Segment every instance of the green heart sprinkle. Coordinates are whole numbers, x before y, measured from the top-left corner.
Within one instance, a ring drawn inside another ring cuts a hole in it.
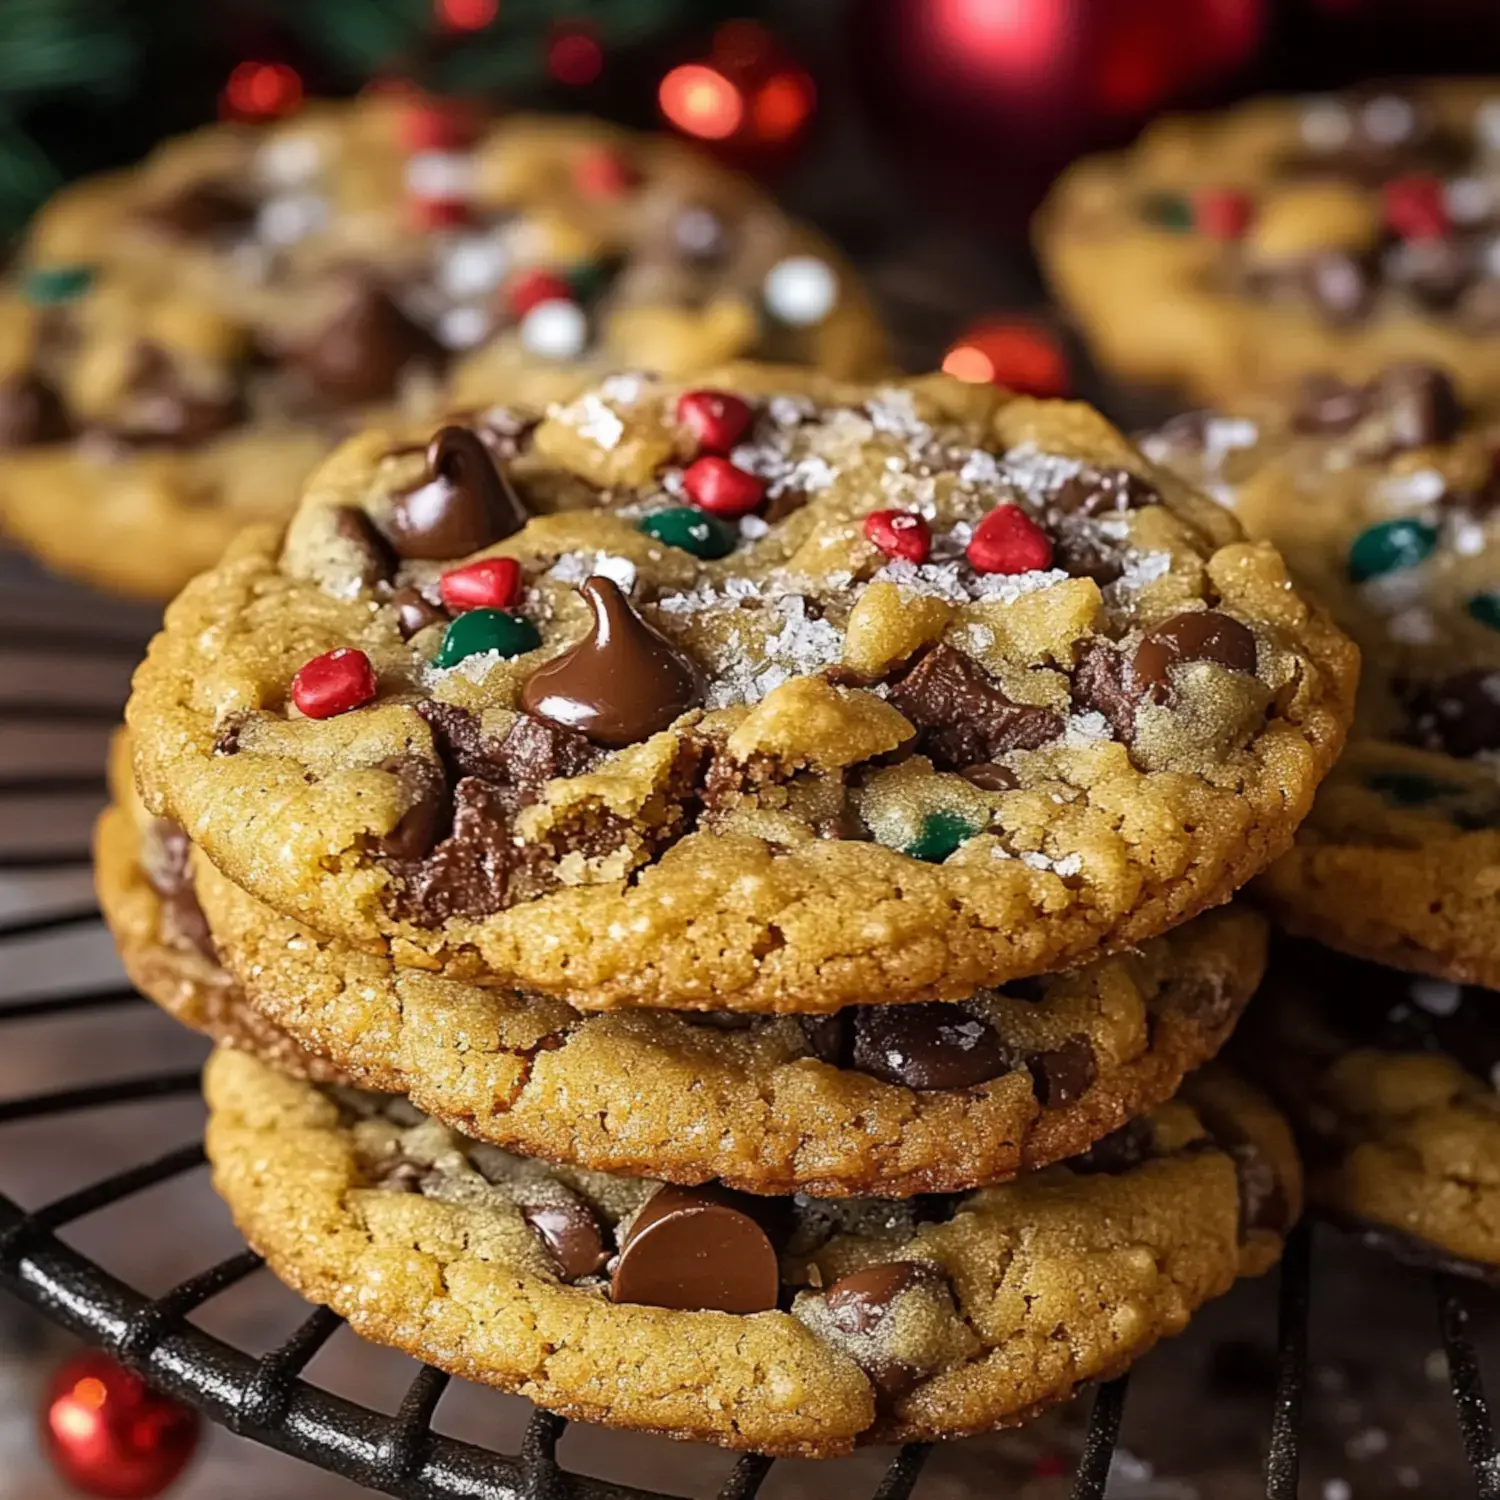
[[[24,290],[27,300],[35,305],[44,306],[60,305],[75,300],[89,290],[94,274],[91,267],[84,265],[61,265],[34,269],[27,272],[24,279]]]
[[[540,633],[530,621],[497,609],[482,608],[464,612],[450,623],[432,664],[439,669],[451,668],[469,657],[487,653],[496,653],[504,658],[511,658],[536,649],[541,643]]]
[[[928,862],[941,862],[977,833],[977,829],[965,819],[952,812],[936,812],[923,816],[920,835],[902,850],[908,856]]]
[[[1490,629],[1500,633],[1500,591],[1490,591],[1472,596],[1467,602],[1466,609],[1471,618]]]
[[[1437,542],[1437,528],[1429,523],[1413,519],[1404,518],[1376,524],[1363,532],[1353,541],[1348,558],[1348,573],[1351,580],[1357,583],[1418,565],[1431,553]]]
[[[712,515],[691,506],[665,508],[647,515],[639,522],[638,529],[666,545],[681,549],[700,559],[711,560],[722,558],[735,548],[738,532]]]

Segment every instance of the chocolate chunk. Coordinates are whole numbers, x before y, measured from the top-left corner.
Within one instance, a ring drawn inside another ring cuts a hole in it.
[[[525,507],[479,437],[466,427],[447,425],[434,434],[426,450],[428,476],[421,485],[396,498],[384,528],[401,558],[443,560],[465,556],[518,532],[528,519]]]
[[[518,716],[503,740],[496,741],[484,733],[478,715],[453,704],[434,699],[419,702],[416,709],[433,730],[441,755],[457,774],[480,777],[530,792],[549,779],[587,774],[600,760],[602,754],[581,735],[527,715]]]
[[[1167,993],[1168,1002],[1176,1012],[1208,1031],[1216,1031],[1228,1022],[1236,1008],[1236,992],[1227,975],[1182,977],[1169,982]]]
[[[513,868],[522,854],[514,840],[509,804],[503,791],[476,777],[463,777],[453,790],[453,831],[424,858],[409,861],[392,860],[390,868],[400,883],[397,906],[403,916],[421,926],[437,926],[456,916],[485,917],[505,908]]]
[[[1132,677],[1151,702],[1162,703],[1169,700],[1172,686],[1170,669],[1181,662],[1211,662],[1233,671],[1254,674],[1258,651],[1253,633],[1241,623],[1215,610],[1180,613],[1146,631],[1137,647],[1132,664]]]
[[[594,575],[579,590],[593,611],[593,626],[582,641],[535,672],[522,688],[522,707],[548,722],[579,732],[597,744],[617,748],[644,740],[702,701],[705,682],[697,666],[640,617],[613,581]]]
[[[407,316],[383,289],[366,280],[357,278],[350,284],[348,299],[335,317],[312,338],[294,349],[292,357],[322,397],[338,405],[365,405],[393,397],[406,367],[419,360],[437,367],[445,353],[437,340]]]
[[[831,1322],[843,1332],[862,1335],[874,1332],[900,1296],[916,1287],[934,1284],[943,1280],[942,1272],[929,1262],[897,1261],[873,1266],[837,1279],[828,1287],[825,1298]]]
[[[1383,430],[1384,443],[1379,446],[1381,456],[1445,442],[1456,436],[1464,421],[1464,409],[1450,375],[1438,367],[1410,362],[1389,366],[1371,385],[1372,406]]]
[[[173,946],[191,948],[216,965],[218,960],[208,923],[196,896],[191,869],[191,845],[184,828],[169,819],[155,818],[146,826],[141,845],[141,867],[148,883],[160,901],[160,921],[163,938]]]
[[[1331,322],[1352,323],[1366,316],[1374,303],[1376,286],[1372,269],[1366,261],[1341,251],[1328,250],[1317,254],[1296,269],[1312,302]]]
[[[1008,768],[993,762],[980,762],[963,768],[959,773],[969,782],[982,790],[990,792],[1001,792],[1014,789],[1019,785],[1017,777]]]
[[[447,783],[441,767],[427,758],[416,755],[402,755],[382,762],[380,768],[395,776],[400,783],[408,806],[392,830],[379,841],[379,850],[385,857],[399,859],[418,859],[429,853],[437,842],[449,810]]]
[[[823,1016],[799,1016],[797,1020],[815,1057],[830,1066],[845,1068],[850,1065],[853,1040],[853,1019],[850,1009]]]
[[[12,376],[0,383],[0,448],[12,449],[42,444],[64,442],[72,436],[72,426],[61,398],[53,386],[32,371]]]
[[[1061,1047],[1033,1055],[1027,1062],[1039,1102],[1045,1107],[1061,1107],[1075,1102],[1084,1095],[1096,1079],[1098,1071],[1094,1048],[1086,1036],[1077,1035],[1069,1038]]]
[[[1341,433],[1350,430],[1367,415],[1371,402],[1366,387],[1350,385],[1332,374],[1318,373],[1305,377],[1292,416],[1292,425],[1297,432],[1324,434]]]
[[[1148,1118],[1136,1118],[1095,1142],[1088,1150],[1067,1160],[1069,1169],[1081,1175],[1120,1175],[1135,1168],[1155,1154],[1154,1130]]]
[[[393,592],[387,602],[396,610],[398,630],[403,640],[408,640],[430,625],[446,622],[448,617],[442,609],[428,600],[414,587],[404,587]]]
[[[856,1007],[850,1064],[856,1069],[891,1084],[923,1091],[973,1087],[1016,1069],[1020,1056],[1003,1042],[989,1023],[954,1004],[935,1002]]]
[[[1098,712],[1108,722],[1116,738],[1127,744],[1133,741],[1135,729],[1135,717],[1141,694],[1121,651],[1107,640],[1092,640],[1082,646],[1073,678],[1073,703],[1080,712]]]
[[[1061,735],[1064,725],[1060,716],[1048,708],[1013,703],[969,657],[944,643],[928,651],[891,690],[888,702],[919,729],[918,746],[941,768],[954,768],[997,759],[1000,755],[1016,749],[1035,749]]]
[[[107,429],[110,435],[128,444],[166,443],[183,447],[201,443],[236,424],[244,417],[244,403],[238,392],[228,390],[210,395],[194,390],[186,383],[170,353],[155,344],[143,343],[135,349],[120,414],[109,422]]]
[[[1149,482],[1126,469],[1099,469],[1087,467],[1063,481],[1056,491],[1046,497],[1042,507],[1049,522],[1066,515],[1090,517],[1160,504],[1160,493]]]
[[[1460,758],[1469,758],[1487,751],[1500,750],[1500,669],[1476,669],[1466,670],[1431,683],[1407,684],[1403,694],[1409,718],[1409,738],[1423,747]]]
[[[572,1283],[601,1271],[609,1258],[610,1252],[599,1218],[585,1202],[570,1195],[553,1201],[521,1205],[522,1218],[538,1237],[557,1269],[560,1279]]]
[[[334,514],[335,532],[347,555],[352,559],[356,576],[362,587],[373,588],[376,584],[388,581],[395,571],[396,561],[389,545],[375,527],[366,512],[355,506],[337,507]]]
[[[1284,1188],[1273,1165],[1232,1114],[1202,1101],[1195,1103],[1196,1112],[1215,1145],[1231,1158],[1235,1169],[1239,1195],[1239,1229],[1242,1243],[1254,1231],[1265,1230],[1284,1235],[1292,1226],[1291,1208]]]
[[[408,1194],[419,1194],[427,1184],[435,1180],[438,1174],[433,1166],[404,1155],[397,1154],[389,1157],[373,1165],[367,1173],[371,1185],[390,1191]]]
[[[229,185],[208,181],[198,181],[185,184],[167,197],[143,205],[138,211],[140,217],[153,226],[175,237],[186,239],[198,239],[231,234],[246,228],[253,222],[255,210],[250,201]]]
[[[736,1194],[715,1185],[687,1188],[667,1185],[656,1190],[631,1221],[611,1278],[611,1296],[616,1303],[633,1303],[682,1310],[713,1310],[745,1314],[773,1310],[778,1305],[780,1282],[777,1253],[746,1195]]]

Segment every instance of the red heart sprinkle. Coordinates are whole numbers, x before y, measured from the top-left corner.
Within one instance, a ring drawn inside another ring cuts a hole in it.
[[[930,554],[932,537],[928,522],[919,514],[897,510],[880,510],[867,515],[864,524],[864,534],[884,555],[920,564],[926,562]]]
[[[508,609],[520,598],[522,575],[519,563],[514,558],[498,557],[483,559],[445,573],[440,579],[439,590],[443,603],[454,613],[480,608]]]
[[[1046,534],[1019,506],[1007,503],[997,506],[976,528],[966,551],[969,562],[979,573],[1018,574],[1050,568],[1053,557],[1053,546]]]
[[[682,473],[683,488],[692,502],[701,509],[722,518],[735,519],[754,511],[766,497],[766,484],[761,478],[737,467],[724,458],[716,456],[705,456],[697,459]]]
[[[726,454],[747,433],[755,414],[749,404],[734,394],[713,390],[703,389],[686,392],[679,397],[676,406],[676,418],[697,440],[701,450],[711,454]]]
[[[292,700],[301,713],[312,719],[326,719],[346,712],[372,700],[377,692],[376,676],[369,658],[364,652],[351,648],[339,648],[308,661],[294,676],[291,685]]]

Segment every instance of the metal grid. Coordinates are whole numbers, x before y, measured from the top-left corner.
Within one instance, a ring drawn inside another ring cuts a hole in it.
[[[155,1297],[146,1297],[58,1238],[58,1231],[95,1212],[205,1165],[197,1140],[28,1211],[0,1193],[0,1284],[231,1430],[384,1493],[412,1500],[644,1500],[655,1493],[566,1472],[555,1459],[565,1420],[540,1410],[533,1413],[518,1454],[499,1453],[434,1433],[431,1425],[450,1378],[436,1368],[422,1366],[393,1415],[371,1410],[307,1382],[301,1373],[342,1324],[337,1315],[317,1307],[281,1346],[256,1358],[194,1326],[191,1313],[265,1267],[261,1257],[245,1249]],[[1264,1475],[1266,1500],[1298,1500],[1302,1408],[1307,1385],[1312,1229],[1306,1225],[1292,1236],[1280,1272],[1277,1373]],[[1467,1285],[1439,1273],[1432,1283],[1456,1413],[1477,1500],[1500,1500],[1500,1463],[1476,1351],[1468,1330]],[[197,1091],[197,1072],[168,1071],[0,1100],[0,1126],[83,1110],[112,1109]],[[1073,1500],[1104,1500],[1130,1379],[1124,1375],[1098,1388],[1072,1488]],[[0,1001],[0,1026],[146,1002],[130,988],[105,987],[42,998]],[[136,654],[137,642],[101,643],[99,637],[14,629],[5,644],[61,663],[69,657]],[[102,777],[27,770],[0,777],[0,804],[102,790]],[[48,722],[112,724],[117,704],[40,706],[0,698],[0,730]],[[0,945],[98,920],[94,907],[78,903],[0,925]],[[0,849],[0,874],[80,869],[89,859],[86,849]],[[902,1447],[879,1482],[872,1500],[904,1500],[917,1486],[931,1445]],[[740,1458],[718,1493],[721,1500],[752,1500],[770,1475],[774,1461],[754,1455]]]

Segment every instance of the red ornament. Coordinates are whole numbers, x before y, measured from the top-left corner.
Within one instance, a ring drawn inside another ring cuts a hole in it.
[[[1253,214],[1253,201],[1247,193],[1228,189],[1207,188],[1199,191],[1194,195],[1192,204],[1194,227],[1210,238],[1226,241],[1236,240],[1242,237],[1249,225]]]
[[[932,537],[928,522],[919,514],[897,510],[880,510],[868,515],[864,523],[864,536],[887,556],[908,561],[919,565],[926,562],[930,554]]]
[[[201,1423],[195,1411],[151,1389],[140,1376],[123,1368],[102,1351],[90,1349],[68,1360],[50,1381],[40,1412],[41,1438],[50,1461],[68,1483],[87,1494],[107,1500],[147,1500],[161,1494],[180,1475],[196,1451]]]
[[[1050,568],[1053,557],[1053,546],[1046,534],[1021,508],[1013,504],[1001,504],[988,514],[975,530],[965,554],[976,571],[989,574],[1018,574]]]
[[[522,583],[522,571],[516,559],[505,557],[483,559],[443,574],[439,584],[440,595],[444,604],[454,613],[480,608],[508,609],[519,599]]]
[[[702,450],[712,454],[727,454],[749,429],[754,418],[754,411],[746,401],[732,394],[714,390],[703,389],[686,392],[679,397],[675,412],[677,421],[691,432]]]
[[[1036,397],[1053,398],[1068,395],[1071,385],[1067,361],[1058,339],[1048,330],[1028,321],[992,320],[975,325],[950,347],[942,363],[943,371],[969,383],[988,383]]]
[[[613,199],[623,197],[640,182],[640,172],[617,150],[608,146],[588,151],[576,160],[573,171],[575,186],[583,196],[593,199]]]
[[[541,303],[555,300],[574,301],[573,288],[563,276],[546,268],[536,267],[519,272],[509,283],[505,293],[508,310],[514,318],[519,319]]]
[[[684,470],[682,477],[683,488],[693,503],[701,509],[722,518],[735,519],[754,511],[765,499],[766,485],[761,478],[737,467],[726,459],[718,456],[705,456],[697,459]]]
[[[1445,238],[1451,228],[1444,197],[1442,183],[1435,177],[1425,174],[1411,174],[1388,181],[1382,189],[1384,214],[1387,224],[1395,233],[1408,240],[1428,240]]]
[[[321,719],[333,717],[358,707],[374,698],[377,691],[377,681],[371,661],[364,652],[351,648],[339,648],[308,661],[294,676],[291,687],[291,696],[295,705],[308,718]]]

